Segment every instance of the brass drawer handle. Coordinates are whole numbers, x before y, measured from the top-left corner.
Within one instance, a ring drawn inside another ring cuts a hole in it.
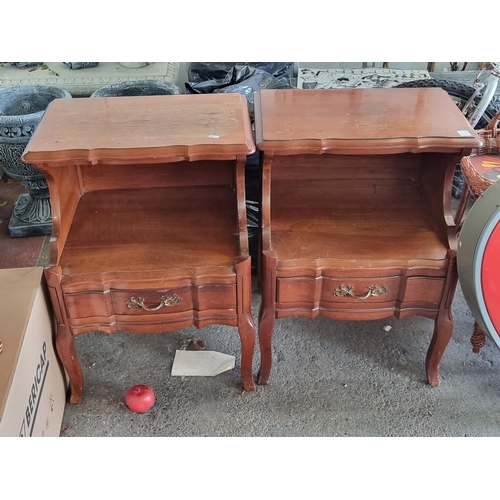
[[[136,298],[132,296],[129,299],[126,304],[126,308],[130,309],[134,307],[140,310],[144,310],[152,312],[156,311],[164,307],[168,307],[173,306],[181,302],[183,300],[176,294],[170,295],[172,296],[164,295],[160,297],[160,303],[158,306],[150,308],[144,304],[145,299],[142,297],[138,297]]]
[[[347,298],[352,297],[359,300],[364,300],[372,296],[379,296],[388,293],[388,290],[385,285],[377,286],[379,285],[368,285],[368,292],[363,296],[356,296],[353,290],[355,286],[341,284],[332,294],[336,297],[343,296]]]

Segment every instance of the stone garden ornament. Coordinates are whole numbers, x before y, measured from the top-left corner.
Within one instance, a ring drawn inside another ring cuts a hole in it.
[[[55,99],[72,97],[70,93],[60,87],[40,85],[26,85],[0,88],[0,165],[7,175],[20,180],[29,193],[20,195],[14,207],[9,223],[9,232],[12,237],[19,237],[50,234],[52,229],[52,217],[49,192],[46,178],[30,164],[25,164],[21,159],[21,155],[39,123],[48,105]]]
[[[94,92],[90,97],[115,97],[138,96],[169,95],[176,95],[182,93],[180,87],[174,84],[158,80],[145,79],[120,82],[104,86]]]

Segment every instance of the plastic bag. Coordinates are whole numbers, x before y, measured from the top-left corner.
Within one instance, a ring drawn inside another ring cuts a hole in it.
[[[253,120],[254,113],[254,93],[262,89],[282,89],[291,88],[290,79],[286,77],[285,65],[293,65],[293,63],[264,63],[268,69],[276,71],[280,78],[278,78],[267,71],[259,68],[247,65],[236,65],[229,67],[228,65],[233,63],[191,63],[188,75],[190,78],[194,78],[195,81],[186,82],[186,88],[188,92],[192,94],[213,93],[239,93],[245,96],[248,102],[250,115]],[[208,78],[215,76],[219,78]],[[272,67],[268,65],[276,65]]]
[[[265,71],[277,79],[289,84],[291,80],[294,66],[294,62],[191,62],[188,68],[188,78],[190,82],[197,83],[208,80],[217,80],[222,79],[232,70],[234,66],[250,66]]]

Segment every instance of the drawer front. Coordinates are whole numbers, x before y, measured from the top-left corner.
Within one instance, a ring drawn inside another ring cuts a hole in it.
[[[77,318],[101,318],[105,320],[113,315],[113,309],[110,291],[100,292],[95,291],[91,292],[71,293],[64,293],[64,299],[68,316],[70,319]]]
[[[113,309],[117,315],[162,314],[191,310],[200,311],[222,309],[236,309],[236,285],[208,285],[200,287],[191,286],[179,288],[169,288],[153,290],[142,290],[112,291]]]
[[[139,315],[161,315],[193,310],[198,311],[223,310],[236,309],[237,300],[236,293],[236,285],[206,285],[204,286],[188,286],[177,288],[163,288],[148,290],[119,290],[113,289],[102,292],[88,292],[64,294],[65,302],[69,317],[75,319],[93,318],[99,322],[116,315],[134,316]]]
[[[114,313],[118,315],[137,315],[150,313],[161,314],[183,311],[193,309],[193,303],[191,289],[196,287],[183,287],[181,288],[169,288],[149,290],[112,290],[111,295]]]
[[[435,307],[439,305],[444,287],[444,278],[431,278],[393,276],[389,277],[359,278],[343,278],[339,279],[322,277],[318,278],[278,278],[277,283],[277,302],[278,308],[294,307],[315,309],[320,308],[366,308],[373,309],[378,305],[386,307],[388,303],[394,303],[398,302],[400,307],[405,307],[405,303],[410,303],[414,306],[421,302],[423,307]]]

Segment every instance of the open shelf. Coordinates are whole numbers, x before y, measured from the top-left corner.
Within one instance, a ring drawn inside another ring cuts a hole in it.
[[[92,191],[83,195],[79,202],[61,260],[63,275],[78,275],[91,273],[136,272],[201,267],[232,267],[238,252],[237,223],[235,212],[235,192],[228,186],[194,186],[190,187],[163,187],[143,189],[127,189]]]
[[[407,260],[415,259],[441,261],[445,259],[447,250],[445,242],[440,239],[440,234],[427,204],[416,183],[409,181],[395,181],[379,184],[369,179],[359,180],[355,183],[343,179],[323,180],[281,180],[273,182],[271,192],[271,214],[272,246],[280,260],[315,259],[322,258],[348,261]],[[367,265],[358,261],[356,266]]]

